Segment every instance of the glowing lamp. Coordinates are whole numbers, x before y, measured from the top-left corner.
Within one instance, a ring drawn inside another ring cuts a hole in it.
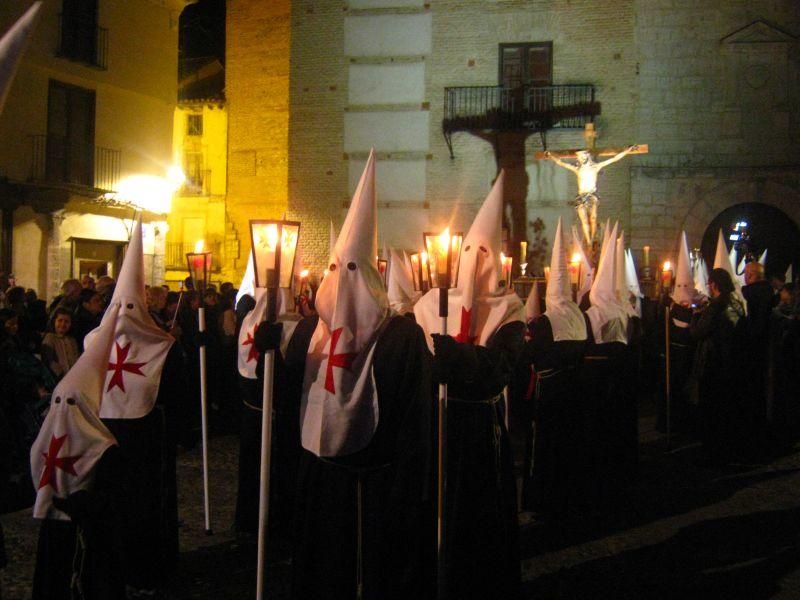
[[[447,227],[443,232],[436,234],[427,232],[423,234],[423,239],[427,253],[423,253],[429,257],[427,270],[429,275],[430,286],[442,289],[454,287],[457,280],[460,251],[463,238],[463,234],[457,233],[451,235]]]
[[[673,273],[672,269],[671,262],[667,260],[663,264],[661,276],[662,286],[665,289],[669,289],[672,283]]]
[[[385,285],[387,285],[387,280],[388,260],[379,258],[377,261],[377,267]]]
[[[571,284],[575,285],[579,285],[580,279],[580,273],[582,261],[579,253],[574,253],[568,266],[569,275]]]
[[[203,292],[207,286],[208,282],[208,277],[212,262],[212,253],[209,251],[204,251],[204,240],[198,240],[195,245],[194,252],[190,252],[186,254],[188,270],[194,289]]]
[[[414,252],[409,255],[411,265],[413,286],[415,291],[422,292],[427,291],[423,284],[422,273],[423,269],[422,269],[420,252]]]
[[[501,252],[500,256],[501,258],[501,268],[502,280],[504,284],[507,289],[511,287],[511,278],[513,262],[513,258],[509,256],[507,257]]]
[[[250,220],[251,242],[255,283],[256,288],[267,288],[270,295],[268,320],[274,321],[277,295],[277,288],[291,288],[300,226],[299,222],[276,220]]]

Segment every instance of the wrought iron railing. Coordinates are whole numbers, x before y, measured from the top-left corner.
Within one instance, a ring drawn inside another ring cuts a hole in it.
[[[166,268],[178,270],[187,270],[187,264],[186,254],[195,251],[195,242],[178,243],[166,243],[165,253]],[[219,271],[221,263],[221,252],[222,244],[219,242],[205,242],[204,251],[212,251],[212,271]]]
[[[540,131],[557,128],[581,128],[600,113],[600,105],[595,99],[595,89],[593,85],[580,84],[576,85],[528,86],[511,89],[500,86],[445,87],[443,129],[446,134],[455,131],[490,129],[496,130],[529,129]]]
[[[97,26],[93,20],[70,15],[59,14],[60,24],[59,30],[60,34],[59,45],[57,55],[62,58],[81,63],[103,70],[107,70],[108,44],[108,29]]]
[[[77,185],[107,191],[115,191],[120,175],[121,151],[72,141],[63,136],[50,135],[31,135],[31,159],[30,180],[36,182]]]
[[[186,173],[186,180],[180,190],[178,195],[185,196],[205,196],[210,195],[210,182],[211,170],[202,170],[193,172]]]

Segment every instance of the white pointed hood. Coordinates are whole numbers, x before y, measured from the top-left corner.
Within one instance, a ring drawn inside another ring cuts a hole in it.
[[[759,258],[758,261],[762,266],[766,267],[766,262],[768,251],[768,249],[764,249]]]
[[[642,317],[641,301],[643,297],[639,283],[634,261],[631,250],[627,249],[625,253],[625,276],[626,286],[630,295],[633,299],[632,304],[635,315],[640,318]]]
[[[500,261],[502,226],[504,172],[501,171],[463,241],[460,256],[457,287],[449,291],[447,331],[460,342],[486,345],[488,341],[503,325],[515,321],[524,322],[524,311],[521,299],[513,292],[500,285],[501,265]],[[417,304],[414,311],[417,321],[426,333],[429,348],[433,351],[431,334],[441,332],[441,320],[439,316],[439,291],[432,288]]]
[[[580,305],[585,295],[589,293],[592,285],[594,274],[594,269],[591,264],[585,253],[579,236],[576,227],[572,226],[572,233],[573,239],[572,250],[573,254],[577,254],[580,258],[580,271],[579,275],[580,279],[576,299],[576,303]]]
[[[793,282],[793,268],[792,263],[790,263],[787,268],[787,269],[785,273],[785,283],[789,283]]]
[[[69,520],[68,516],[52,506],[53,495],[63,498],[73,493],[90,487],[93,481],[95,465],[106,450],[118,442],[99,418],[99,412],[109,354],[114,342],[114,324],[115,314],[112,313],[108,327],[100,331],[95,337],[94,343],[90,345],[58,384],[53,392],[49,411],[31,448],[30,456],[32,480],[37,491],[33,512],[34,518],[45,519]]]
[[[741,292],[741,281],[736,275],[734,266],[728,253],[723,234],[722,229],[719,229],[718,239],[713,269],[720,268],[727,271],[730,275],[735,288],[735,293],[737,297],[746,311],[746,303]]]
[[[108,358],[106,382],[100,407],[100,417],[105,418],[135,419],[148,415],[157,399],[163,365],[174,340],[171,336],[156,325],[148,311],[145,296],[141,215],[134,223],[132,234],[112,297],[99,327],[87,335],[84,345],[91,345],[101,329],[113,327],[115,340]]]
[[[706,297],[710,296],[708,288],[708,272],[706,264],[702,256],[695,261],[693,272],[693,276],[695,288],[699,294]]]
[[[387,249],[386,254],[389,258],[388,270],[387,293],[391,309],[398,314],[403,315],[413,311],[413,306],[421,296],[421,292],[414,290],[412,270],[410,260],[404,250]]]
[[[683,230],[679,240],[678,257],[675,274],[675,285],[671,296],[674,302],[686,306],[690,305],[697,294],[690,264],[690,260],[686,235]]]
[[[541,302],[538,287],[538,282],[534,280],[524,306],[525,318],[526,322],[529,323],[541,316]]]
[[[0,39],[0,115],[7,97],[23,54],[30,41],[34,30],[37,25],[42,2],[37,0],[28,9],[6,33]]]
[[[252,251],[248,255],[248,259],[244,275],[236,295],[235,304],[234,306],[237,306],[242,297],[249,294],[251,297],[255,297],[255,278]]]
[[[580,341],[588,339],[584,316],[572,298],[572,288],[566,253],[567,245],[563,236],[561,219],[559,218],[555,234],[551,258],[549,278],[546,289],[546,309],[545,313],[551,325],[554,341]]]
[[[380,331],[389,316],[389,304],[383,280],[377,268],[377,205],[375,189],[375,156],[371,151],[329,261],[329,275],[321,282],[316,299],[319,321],[310,343],[306,363],[301,409],[302,446],[317,456],[343,456],[359,451],[370,443],[379,422],[377,391],[372,371],[375,347]]]
[[[606,237],[602,247],[595,278],[589,295],[591,306],[586,312],[592,326],[595,343],[627,342],[628,313],[619,301],[616,291],[616,246],[617,230],[616,225]]]
[[[623,307],[630,317],[638,316],[634,306],[631,302],[631,294],[628,288],[626,273],[626,256],[624,231],[620,231],[620,233],[616,240],[615,253],[615,288],[620,305]]]

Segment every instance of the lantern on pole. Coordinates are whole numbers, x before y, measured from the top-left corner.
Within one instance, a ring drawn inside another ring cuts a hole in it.
[[[388,286],[387,271],[388,273],[388,257],[383,259],[379,258],[377,260],[377,267],[380,274],[384,283],[384,286]]]
[[[673,272],[671,264],[669,260],[664,262],[662,269],[661,276],[662,287],[665,292],[669,292],[671,288],[673,279]]]
[[[439,290],[439,315],[441,319],[441,335],[447,335],[449,288],[456,286],[461,246],[464,234],[458,233],[451,235],[448,228],[439,234],[423,233],[423,242],[427,250],[429,279],[430,286]],[[437,513],[437,583],[441,598],[445,587],[445,521],[447,434],[446,430],[447,408],[447,382],[439,382],[438,405]]]
[[[266,289],[267,299],[266,321],[275,322],[277,315],[277,296],[278,288],[291,288],[300,226],[300,222],[272,220],[250,220],[250,228],[255,284],[256,288]],[[274,350],[267,350],[264,355],[264,381],[262,395],[262,420],[260,466],[259,506],[257,560],[257,599],[263,599],[264,583],[263,574],[264,568],[269,500],[269,486],[274,370]]]
[[[201,427],[201,433],[203,476],[204,510],[204,517],[205,533],[210,536],[212,532],[211,525],[209,490],[208,448],[207,394],[206,345],[201,340],[199,350],[200,375]],[[201,295],[198,311],[198,329],[202,334],[206,329],[204,305],[202,297],[208,284],[208,278],[212,262],[212,253],[204,250],[203,240],[199,240],[195,246],[195,251],[186,254],[188,270],[193,286]]]
[[[423,273],[427,273],[427,253],[423,252],[414,252],[409,255],[411,266],[414,291],[425,293],[428,289],[427,280],[423,281]],[[423,267],[423,254],[425,257],[425,266]]]
[[[501,251],[501,273],[502,277],[501,279],[504,283],[506,290],[510,288],[512,279],[513,257],[509,256],[505,256]]]

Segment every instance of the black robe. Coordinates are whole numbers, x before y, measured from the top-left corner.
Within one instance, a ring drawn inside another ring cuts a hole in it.
[[[491,337],[486,346],[457,345],[460,352],[475,352],[472,360],[462,363],[465,367],[450,375],[448,386],[447,453],[446,552],[447,569],[446,576],[447,598],[515,598],[519,593],[521,579],[518,538],[516,483],[513,472],[513,462],[509,436],[505,424],[503,388],[509,384],[523,344],[525,326],[521,321],[506,324]]]
[[[102,600],[125,598],[124,563],[123,546],[120,535],[120,503],[124,496],[124,459],[117,446],[111,446],[95,464],[95,476],[91,490],[78,492],[70,496],[72,521],[42,519],[38,539],[32,596],[33,600],[72,600],[77,597],[87,600]],[[71,589],[74,577],[84,596],[75,596]]]
[[[164,585],[175,564],[178,554],[178,533],[176,455],[178,421],[180,417],[179,400],[185,389],[180,351],[174,343],[163,366],[157,402],[150,414],[137,419],[102,419],[117,440],[126,465],[123,481],[125,494],[119,505],[125,551],[125,583],[137,589],[154,589]]]
[[[620,434],[620,429],[625,426],[620,420],[620,415],[624,415],[629,407],[629,399],[625,371],[626,367],[627,345],[621,342],[596,343],[588,316],[586,317],[588,340],[580,375],[581,399],[586,441],[583,483],[584,495],[584,509],[601,509],[613,506],[619,494],[621,486],[627,476],[626,464],[622,462],[628,449],[625,437]]]
[[[274,361],[273,403],[270,471],[270,496],[268,524],[272,535],[289,536],[292,520],[297,468],[300,452],[299,421],[299,403],[293,399],[293,394],[284,393],[286,385],[286,368],[282,353],[276,350]],[[249,379],[238,375],[240,397],[242,402],[240,413],[238,478],[235,523],[237,532],[255,534],[258,527],[260,472],[260,460],[263,389],[263,356],[259,355],[256,370],[257,379]]]
[[[695,345],[690,328],[692,317],[692,309],[673,302],[669,296],[664,296],[659,306],[657,324],[658,330],[657,335],[660,361],[658,377],[660,391],[657,428],[665,433],[667,421],[666,417],[667,409],[665,380],[666,376],[665,350],[666,346],[666,308],[669,307],[670,369],[670,415],[671,433],[691,431],[694,426],[694,410],[697,403],[695,386],[691,376]]]
[[[361,481],[361,506],[363,577],[363,599],[427,598],[432,596],[433,524],[429,517],[430,430],[432,405],[429,367],[423,331],[409,319],[398,316],[391,318],[376,343],[373,366],[379,406],[379,424],[368,447],[351,455],[324,460],[303,449],[299,462],[294,520],[292,596],[298,599],[324,598],[349,600],[356,597],[358,509],[357,490]],[[299,322],[286,352],[287,382],[278,393],[299,408],[301,398],[307,350],[319,317],[313,316]]]
[[[523,362],[534,367],[536,374],[536,382],[533,395],[529,401],[532,406],[523,482],[522,509],[554,516],[562,516],[569,512],[570,504],[578,501],[580,494],[579,484],[581,457],[584,447],[580,402],[579,372],[587,341],[554,341],[550,319],[545,315],[537,320],[532,328],[532,335],[523,352]]]
[[[697,345],[693,365],[693,377],[697,383],[699,402],[699,431],[704,447],[714,460],[726,460],[746,441],[741,439],[744,423],[745,374],[743,367],[746,357],[744,321],[744,309],[733,295],[712,299],[704,310],[694,316],[691,327],[692,336]]]
[[[774,290],[767,281],[761,280],[742,287],[742,295],[747,303],[747,314],[745,318],[748,349],[748,358],[744,365],[747,372],[746,384],[747,388],[746,402],[743,408],[747,413],[747,417],[754,424],[762,424],[766,419],[767,408],[766,404],[767,388],[768,355],[770,335],[769,331],[775,296]]]

